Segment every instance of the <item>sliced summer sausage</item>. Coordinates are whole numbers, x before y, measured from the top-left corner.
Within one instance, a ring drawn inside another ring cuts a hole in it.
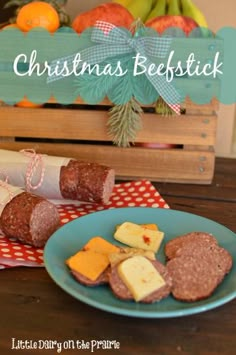
[[[163,278],[165,280],[166,284],[146,297],[141,301],[139,302],[148,303],[153,303],[160,300],[165,298],[170,294],[172,285],[172,280],[165,266],[158,261],[156,260],[150,260],[150,261]],[[116,297],[121,299],[124,300],[133,300],[133,297],[131,293],[119,276],[118,271],[118,265],[116,265],[111,268],[111,272],[109,275],[109,283],[112,290]]]
[[[209,297],[223,280],[227,273],[231,270],[233,262],[232,257],[228,251],[218,245],[203,239],[197,239],[185,244],[175,252],[175,257],[167,262],[167,269],[172,278],[173,282],[172,295],[179,300],[189,302],[198,301]]]
[[[27,192],[22,192],[16,196],[9,202],[7,203],[2,212],[0,219],[0,226],[3,232],[7,236],[16,238],[23,243],[29,244],[35,247],[43,247],[54,231],[59,227],[60,219],[58,211],[55,205],[43,198]]]
[[[108,283],[108,273],[110,268],[108,267],[95,281],[91,280],[85,276],[78,272],[74,270],[71,270],[71,272],[75,279],[80,283],[87,286],[94,287],[92,286],[97,286]]]
[[[172,295],[177,299],[181,301],[192,302],[201,300],[209,297],[215,290],[219,283],[219,278],[215,268],[207,262],[207,260],[189,256],[184,257],[178,257],[171,260],[167,264],[167,268],[169,272],[172,277],[173,281]]]
[[[115,174],[114,170],[106,166],[94,163],[86,162],[75,160],[70,160],[67,166],[62,166],[60,174],[60,190],[63,198],[82,201],[100,203],[107,203],[110,197],[114,186],[115,178]]]
[[[205,259],[210,263],[215,264],[216,269],[219,274],[220,280],[222,274],[223,278],[231,269],[233,264],[232,257],[229,252],[225,249],[216,244],[213,244],[201,241],[193,241],[193,242],[185,245],[177,251],[176,256],[177,257],[191,256],[193,257]]]
[[[173,239],[166,243],[165,248],[165,253],[167,260],[169,260],[175,257],[178,250],[179,249],[184,246],[191,243],[196,241],[201,242],[207,243],[210,245],[214,245],[219,244],[214,236],[208,233],[202,232],[191,232],[184,235],[179,236]]]

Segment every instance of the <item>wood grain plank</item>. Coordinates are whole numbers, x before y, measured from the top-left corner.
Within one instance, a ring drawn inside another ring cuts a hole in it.
[[[159,183],[155,183],[156,187],[161,194],[165,196],[181,197],[188,196],[194,199],[205,200],[207,195],[207,199],[213,201],[227,201],[236,202],[236,174],[235,165],[236,167],[235,159],[216,158],[216,162],[213,181],[210,185],[199,185],[193,186],[188,184],[184,184],[180,185],[178,184],[164,183],[166,184]]]
[[[68,139],[76,139],[102,141],[108,141],[107,130],[107,126],[108,116],[106,111],[81,110],[65,109],[51,109],[41,108],[37,109],[9,107],[1,107],[0,124],[2,136],[17,137],[53,138]],[[215,144],[217,117],[213,115],[194,116],[190,115],[173,116],[167,117],[159,115],[144,113],[142,117],[143,128],[137,133],[136,142],[150,142],[180,144],[193,144],[207,146]]]
[[[212,180],[214,169],[214,152],[210,151],[187,151],[180,149],[159,149],[137,148],[133,147],[129,148],[120,148],[112,146],[81,144],[39,143],[20,142],[10,143],[0,143],[0,148],[5,149],[14,149],[33,148],[42,153],[53,155],[65,156],[95,162],[113,167],[116,171],[116,177],[119,179],[133,179],[144,178],[156,181],[180,182],[185,183],[202,183],[209,184]]]
[[[181,106],[186,109],[188,114],[211,114],[215,112],[219,109],[219,101],[215,98],[212,99],[209,103],[200,105],[196,103],[195,103],[188,97],[186,97],[185,102],[182,103]],[[106,97],[104,100],[99,103],[99,105],[108,106],[112,106],[112,104],[110,100]],[[80,97],[77,97],[73,104],[75,104],[81,105],[79,104],[86,105],[88,104]],[[55,97],[51,96],[49,100],[48,99],[48,103],[57,103]],[[142,105],[142,107],[155,107],[156,102],[152,104],[148,105]]]
[[[213,220],[221,224],[226,225],[236,233],[236,204],[235,206],[236,199],[230,201],[225,196],[225,201],[220,200],[219,195],[214,201],[208,198],[200,198],[202,199],[191,197],[186,197],[187,193],[182,196],[173,196],[162,194],[167,203],[169,204],[170,208],[182,211],[187,211],[191,213],[199,215]]]

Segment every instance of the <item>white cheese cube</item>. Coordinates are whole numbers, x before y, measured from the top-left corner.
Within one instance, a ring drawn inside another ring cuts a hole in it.
[[[160,231],[151,230],[136,224],[129,222],[125,222],[119,226],[114,235],[115,239],[131,247],[152,251],[156,253],[159,248],[164,236],[164,233]]]
[[[165,285],[165,281],[150,261],[146,258],[142,256],[136,256],[129,258],[122,262],[118,267],[118,272],[121,279],[125,284],[130,291],[134,298],[137,302],[143,299],[152,293],[160,288]]]

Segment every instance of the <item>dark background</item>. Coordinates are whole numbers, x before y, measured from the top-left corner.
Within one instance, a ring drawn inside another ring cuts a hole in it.
[[[14,16],[15,10],[15,8],[13,7],[7,8],[9,9],[4,9],[4,5],[9,1],[7,0],[0,0],[0,24],[9,20],[10,17]]]

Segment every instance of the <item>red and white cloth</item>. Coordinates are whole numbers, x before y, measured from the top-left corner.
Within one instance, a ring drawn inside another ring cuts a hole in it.
[[[150,182],[145,180],[116,184],[108,205],[101,205],[85,203],[77,203],[61,204],[57,204],[61,219],[61,225],[65,224],[77,218],[87,214],[106,209],[126,207],[142,207],[165,208],[169,208],[169,206]],[[0,235],[0,270],[6,268],[19,266],[38,267],[44,266],[43,259],[43,248],[36,248],[19,242],[13,238],[8,238],[1,234]]]

